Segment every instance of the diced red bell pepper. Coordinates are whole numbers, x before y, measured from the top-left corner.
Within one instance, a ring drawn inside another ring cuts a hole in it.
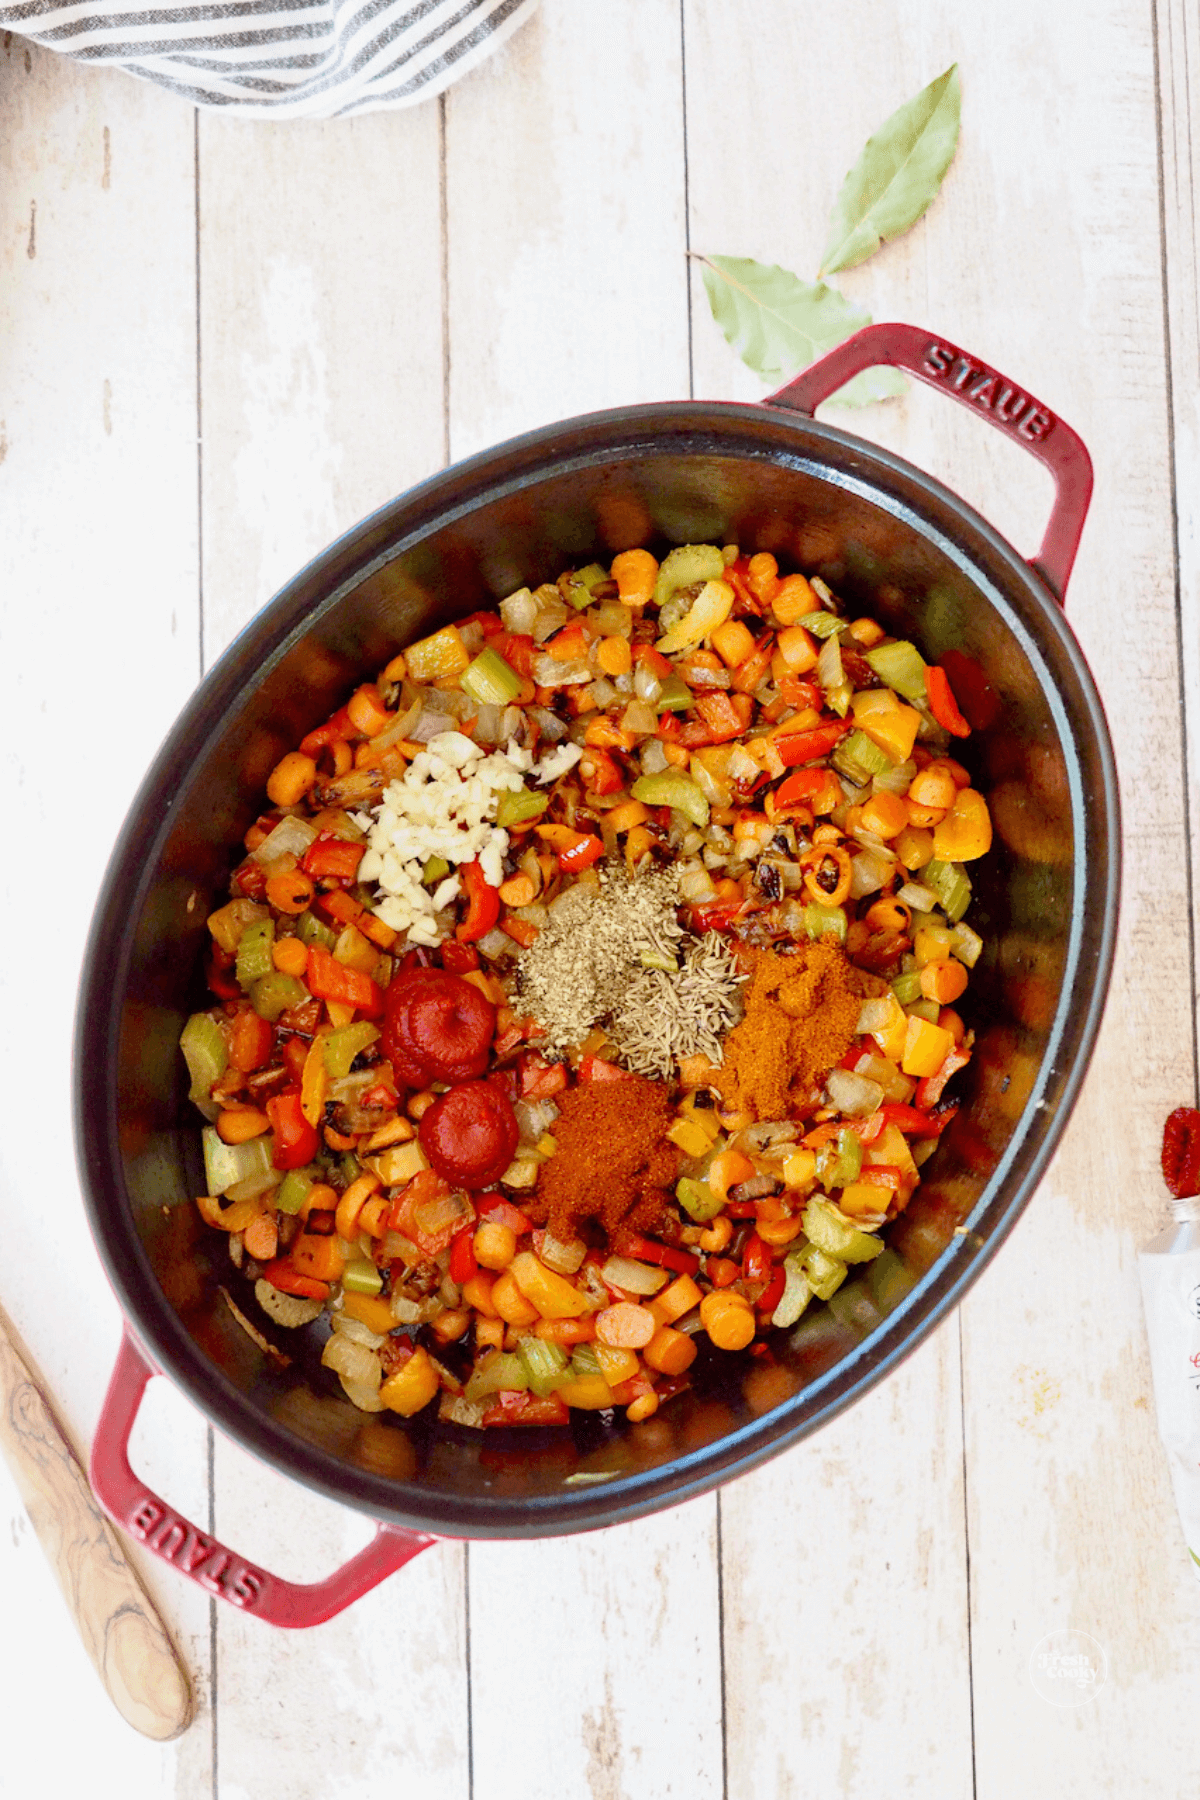
[[[625,778],[622,770],[608,750],[588,747],[584,759],[591,767],[591,775],[586,777],[588,789],[596,794],[604,795],[620,791],[624,786]]]
[[[933,666],[926,669],[926,688],[930,711],[939,725],[956,737],[965,738],[971,734],[971,728],[959,709],[946,672],[943,668]]]
[[[748,1280],[766,1280],[770,1278],[772,1264],[771,1249],[755,1232],[748,1239],[743,1252],[742,1265],[743,1276]]]
[[[314,879],[331,877],[353,882],[365,850],[365,843],[353,843],[329,834],[322,834],[308,848],[302,862],[303,871]]]
[[[556,660],[566,662],[580,659],[587,655],[588,637],[580,620],[573,620],[559,631],[544,644],[544,652]]]
[[[309,733],[301,740],[300,749],[303,754],[315,758],[327,746],[337,741],[349,741],[362,735],[354,726],[346,709],[342,708],[323,724]]]
[[[631,1233],[618,1239],[617,1253],[682,1274],[694,1274],[699,1266],[699,1256],[686,1250],[662,1244],[654,1240]]]
[[[274,1133],[273,1166],[282,1170],[304,1167],[316,1155],[319,1145],[318,1131],[302,1114],[300,1089],[294,1086],[267,1100],[265,1106]]]
[[[976,730],[985,730],[997,720],[1002,710],[1001,703],[980,665],[960,650],[952,649],[944,653],[938,660],[938,665],[951,681],[962,712],[970,726]]]
[[[709,726],[701,720],[690,720],[681,726],[678,740],[682,747],[689,749],[696,749],[710,746],[713,741]]]
[[[601,839],[591,834],[578,834],[575,842],[559,852],[558,857],[559,866],[564,872],[576,873],[591,866],[604,855],[604,846]]]
[[[748,724],[753,705],[750,695],[733,695],[719,690],[698,699],[697,710],[708,727],[712,743],[716,744],[729,741],[742,735]]]
[[[478,611],[463,619],[456,621],[456,627],[460,632],[469,625],[478,624],[486,637],[496,636],[505,630],[503,621],[495,611]]]
[[[825,783],[827,771],[822,767],[800,769],[782,781],[775,791],[774,800],[777,809],[805,802],[815,797],[821,790]]]
[[[953,1074],[966,1067],[970,1060],[970,1053],[956,1045],[948,1053],[940,1069],[932,1076],[923,1078],[919,1081],[914,1098],[916,1107],[928,1113],[941,1098],[946,1085]]]
[[[308,988],[315,998],[334,1001],[353,1006],[368,1018],[381,1017],[383,1010],[383,990],[371,977],[338,961],[333,955],[322,947],[310,944],[305,976]]]
[[[519,1237],[531,1232],[534,1227],[528,1217],[501,1193],[494,1192],[476,1196],[474,1203],[478,1217],[496,1223],[507,1225]]]
[[[655,1391],[654,1386],[648,1375],[643,1371],[625,1381],[613,1385],[611,1391],[614,1402],[618,1405],[627,1406],[646,1395]]]
[[[498,1403],[485,1413],[481,1422],[483,1426],[554,1426],[569,1424],[569,1410],[556,1393],[542,1399],[529,1392],[517,1390],[501,1390],[497,1397]]]
[[[529,948],[538,936],[538,928],[531,922],[510,917],[503,920],[499,928],[523,948]]]
[[[444,968],[450,973],[461,974],[477,970],[480,966],[479,954],[473,944],[463,943],[448,939],[442,945],[442,960]]]
[[[229,1061],[235,1069],[247,1073],[264,1067],[270,1059],[274,1037],[273,1026],[249,1007],[237,1013],[232,1023],[229,1053]]]
[[[768,1315],[774,1312],[782,1296],[786,1282],[786,1271],[782,1262],[775,1266],[765,1289],[756,1302],[757,1311]]]
[[[317,910],[335,924],[356,924],[363,914],[364,908],[351,894],[341,889],[335,889],[318,894],[315,902]]]
[[[628,1072],[605,1060],[593,1055],[586,1055],[581,1060],[578,1070],[578,1078],[581,1082],[592,1081],[604,1082],[631,1079]]]
[[[432,1259],[449,1247],[456,1232],[466,1232],[469,1222],[453,1221],[436,1232],[427,1232],[417,1221],[416,1213],[451,1191],[449,1185],[435,1170],[427,1169],[419,1172],[393,1201],[388,1216],[389,1229],[397,1231],[412,1241],[425,1256]]]
[[[505,633],[497,636],[492,646],[524,680],[532,680],[534,660],[540,652],[531,635]]]
[[[461,866],[460,871],[464,883],[468,904],[467,916],[456,928],[456,938],[461,942],[475,942],[487,935],[495,926],[499,916],[500,902],[498,889],[488,883],[480,863],[475,861]]]
[[[696,906],[691,909],[691,917],[693,929],[698,936],[709,930],[723,931],[729,929],[741,914],[744,902],[740,901],[719,901],[700,906]]]
[[[235,869],[232,878],[232,884],[243,896],[261,902],[265,897],[267,877],[262,865],[252,857],[249,857]]]
[[[793,767],[813,761],[828,754],[850,727],[849,721],[837,720],[819,726],[809,731],[793,733],[771,740],[785,767]]]
[[[902,1185],[904,1178],[904,1171],[894,1165],[873,1164],[875,1165],[864,1165],[858,1178],[863,1183],[889,1189],[896,1190]]]
[[[783,677],[778,684],[779,695],[791,706],[801,709],[814,708],[819,710],[824,702],[820,687],[804,677],[789,675]]]
[[[732,672],[731,686],[735,694],[749,696],[753,691],[768,675],[775,646],[774,633],[768,632],[760,639],[749,657]]]
[[[298,1036],[288,1036],[282,1045],[282,1058],[294,1082],[298,1085],[302,1082],[304,1067],[310,1047],[306,1040]]]
[[[478,1274],[478,1264],[473,1248],[473,1230],[467,1226],[452,1241],[450,1252],[449,1271],[450,1279],[461,1286]]]
[[[540,1100],[548,1098],[563,1090],[568,1084],[567,1070],[562,1063],[549,1063],[536,1052],[530,1051],[522,1056],[520,1064],[520,1092],[522,1097],[528,1100]]]
[[[663,741],[677,741],[681,739],[683,727],[680,719],[674,711],[660,713],[656,732],[656,736]]]
[[[638,643],[633,646],[633,660],[636,666],[645,666],[660,680],[664,679],[674,672],[672,663],[650,643]]]
[[[949,1122],[948,1116],[942,1124],[939,1117],[902,1103],[886,1102],[879,1109],[881,1125],[896,1125],[902,1132],[920,1137],[939,1136]]]
[[[705,1274],[714,1287],[719,1289],[731,1286],[738,1278],[740,1271],[737,1263],[729,1258],[709,1256],[705,1266]]]
[[[725,1211],[730,1217],[736,1219],[757,1218],[757,1202],[750,1200],[739,1201],[726,1201]]]
[[[263,1279],[280,1292],[296,1296],[324,1300],[329,1297],[330,1283],[301,1273],[295,1269],[290,1258],[282,1258],[268,1262],[263,1271]]]
[[[736,598],[735,607],[735,616],[742,612],[748,612],[761,618],[761,606],[749,586],[747,578],[748,559],[740,556],[735,562],[726,566],[723,578],[734,590]]]
[[[206,964],[206,983],[213,994],[221,1000],[237,1000],[242,998],[242,990],[233,972],[235,959],[214,946]]]

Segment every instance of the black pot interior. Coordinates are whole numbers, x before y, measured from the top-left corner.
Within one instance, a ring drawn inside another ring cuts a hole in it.
[[[628,409],[535,434],[449,471],[366,521],[307,569],[242,633],[193,698],[146,780],[117,846],[93,926],[79,1009],[76,1077],[79,1156],[96,1236],[125,1309],[150,1354],[224,1430],[286,1471],[368,1513],[454,1535],[553,1533],[615,1522],[710,1486],[811,1431],[879,1378],[962,1295],[1026,1202],[1062,1127],[1091,1050],[1111,961],[1118,859],[1115,776],[1101,710],[1079,653],[1050,596],[1011,549],[937,483],[844,433],[762,408],[693,405]],[[995,852],[972,870],[976,895],[969,917],[987,946],[969,993],[978,1051],[960,1083],[963,1106],[883,1255],[757,1359],[700,1353],[689,1391],[637,1427],[587,1414],[558,1432],[480,1432],[357,1413],[320,1362],[320,1322],[305,1333],[269,1332],[294,1358],[279,1372],[235,1323],[220,1288],[256,1317],[252,1294],[189,1202],[203,1188],[199,1134],[176,1041],[187,1013],[206,1003],[200,971],[207,913],[220,901],[272,764],[398,649],[445,621],[579,564],[642,543],[657,551],[687,541],[735,542],[822,577],[843,597],[935,657],[953,647],[979,664],[989,686],[982,725],[961,752],[993,804]]]

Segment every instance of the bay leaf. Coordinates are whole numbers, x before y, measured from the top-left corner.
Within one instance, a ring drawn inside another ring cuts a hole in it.
[[[935,198],[958,145],[961,93],[956,63],[898,109],[869,140],[856,164],[848,173],[831,215],[828,242],[821,263],[821,275],[858,266],[878,249],[882,241],[894,239],[910,228],[923,214]]]
[[[856,408],[902,396],[908,391],[910,384],[903,372],[890,365],[877,365],[861,372],[835,392],[825,404],[848,408]]]
[[[768,382],[791,376],[866,324],[870,317],[855,307],[836,290],[822,282],[806,283],[781,267],[746,258],[724,256],[698,257],[711,310],[724,335],[749,367]]]

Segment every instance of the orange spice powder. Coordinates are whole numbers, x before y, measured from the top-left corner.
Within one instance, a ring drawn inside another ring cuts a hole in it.
[[[861,1008],[860,979],[838,945],[827,936],[799,946],[793,955],[766,950],[752,950],[753,973],[745,995],[745,1017],[725,1041],[723,1066],[714,1083],[737,1110],[751,1113],[758,1121],[780,1120],[809,1098],[813,1088],[843,1057],[853,1041]]]
[[[541,1165],[536,1196],[521,1206],[535,1224],[545,1224],[556,1239],[568,1242],[586,1219],[597,1219],[611,1239],[621,1227],[641,1233],[654,1228],[661,1218],[677,1176],[678,1153],[666,1137],[673,1115],[666,1085],[632,1076],[618,1080],[582,1082],[558,1096],[559,1116],[551,1128],[558,1147],[555,1155]]]

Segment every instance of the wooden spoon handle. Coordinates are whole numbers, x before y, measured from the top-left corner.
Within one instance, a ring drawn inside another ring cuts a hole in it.
[[[193,1714],[190,1684],[165,1627],[124,1552],[116,1532],[95,1502],[84,1474],[10,1320],[0,1308],[0,1444],[90,1658],[121,1715],[142,1734],[162,1742],[185,1730]]]

